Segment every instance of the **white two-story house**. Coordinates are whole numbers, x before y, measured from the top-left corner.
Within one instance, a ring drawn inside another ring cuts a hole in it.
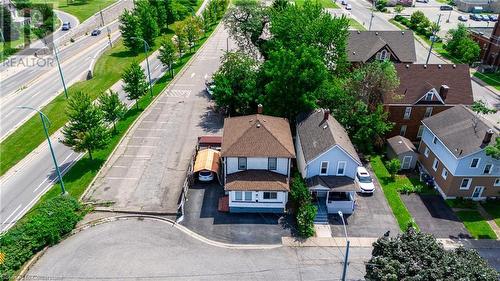
[[[283,213],[288,199],[290,177],[291,161],[295,157],[295,153],[289,123],[287,119],[257,114],[248,116],[234,117],[225,119],[221,153],[223,160],[224,188],[229,197],[229,211],[233,213],[249,212],[254,213]]]
[[[324,109],[318,109],[303,117],[299,117],[296,140],[297,162],[298,168],[318,204],[318,215],[324,208],[329,213],[336,214],[339,210],[346,214],[351,214],[354,210],[354,205],[355,195],[358,190],[354,183],[354,179],[356,175],[357,168],[362,165],[358,155],[345,130],[337,120],[331,116],[329,111]]]
[[[428,118],[422,121],[424,127],[419,148],[419,161],[424,171],[434,178],[436,188],[445,199],[460,197],[481,200],[488,198],[500,197],[500,160],[487,156],[485,152],[486,146],[494,144],[499,135],[492,125],[465,106],[459,105]]]

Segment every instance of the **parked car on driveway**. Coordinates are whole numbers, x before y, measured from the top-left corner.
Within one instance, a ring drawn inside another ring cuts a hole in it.
[[[490,14],[489,16],[488,14],[489,20],[494,22],[498,21],[498,15],[494,14]]]
[[[64,22],[62,26],[62,30],[65,31],[69,30],[70,28],[71,30],[71,23],[69,22]]]
[[[480,19],[479,15],[475,14],[472,14],[468,17],[471,17],[469,18],[475,21],[481,21],[481,17]]]
[[[346,6],[346,10],[352,10],[352,8],[351,4],[347,4]]]
[[[468,19],[466,16],[462,15],[460,15],[459,17],[458,15],[458,20],[461,21],[465,22],[469,20]]]
[[[450,11],[454,9],[450,6],[446,5],[442,5],[441,7],[440,5],[440,10],[443,11]]]
[[[204,182],[209,182],[213,180],[214,178],[214,173],[210,171],[207,170],[203,170],[198,173],[199,175],[198,177],[199,181]]]
[[[373,180],[367,170],[363,167],[359,167],[358,166],[357,171],[355,178],[355,183],[360,189],[362,194],[363,193],[373,193],[375,188],[373,182]]]
[[[347,5],[347,0],[342,0],[341,3],[343,5]]]
[[[99,36],[97,35],[101,34],[101,30],[99,29],[95,29],[91,32],[91,36]]]
[[[488,15],[480,15],[482,21],[489,21],[489,19]]]

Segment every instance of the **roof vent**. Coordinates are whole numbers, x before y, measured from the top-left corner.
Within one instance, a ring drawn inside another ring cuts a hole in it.
[[[378,31],[377,32],[376,30],[375,35],[378,35]]]
[[[425,70],[427,67],[427,65],[425,64],[423,66]]]
[[[357,54],[355,53],[357,52],[353,51],[353,55]]]
[[[400,139],[398,142],[398,144],[402,144],[403,143]]]
[[[406,64],[406,68],[409,68],[409,64]]]
[[[442,67],[441,63],[440,65],[439,63],[438,68],[441,69]]]
[[[404,35],[406,33],[403,31],[401,31],[401,34]]]
[[[257,128],[260,128],[261,126],[260,122],[259,124],[258,122],[256,125]]]
[[[456,64],[453,64],[453,68],[455,69],[456,68]]]
[[[323,129],[327,129],[328,128],[328,124],[325,124],[323,127]]]

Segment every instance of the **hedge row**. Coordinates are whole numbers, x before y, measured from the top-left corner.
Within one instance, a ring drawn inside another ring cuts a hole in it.
[[[396,15],[394,18],[394,20],[398,22],[412,30],[418,34],[423,36],[428,39],[432,36],[433,36],[433,33],[427,28],[420,27],[418,26],[414,26],[409,19],[400,15]],[[437,38],[439,39],[435,42],[441,42],[441,38]]]
[[[30,259],[35,254],[47,246],[53,245],[57,243],[76,226],[77,222],[82,218],[84,213],[81,206],[77,200],[69,196],[60,196],[50,199],[42,203],[36,208],[36,212],[33,212],[2,236],[0,238],[0,251],[4,256],[4,261],[0,266],[0,280],[9,280],[22,265]]]

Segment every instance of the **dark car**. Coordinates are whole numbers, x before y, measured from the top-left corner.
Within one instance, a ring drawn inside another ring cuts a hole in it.
[[[491,14],[487,17],[489,17],[489,20],[494,22],[498,21],[498,15],[494,14]]]
[[[476,14],[471,14],[470,16],[470,20],[471,19],[475,21],[481,21],[481,18]]]
[[[101,30],[99,29],[95,29],[91,32],[91,36],[97,36],[101,34]]]
[[[440,10],[445,11],[449,11],[454,9],[452,7],[447,5],[442,5],[444,6],[440,6]]]
[[[69,22],[64,22],[62,26],[62,30],[65,31],[69,30],[70,28],[71,30],[71,23]]]

